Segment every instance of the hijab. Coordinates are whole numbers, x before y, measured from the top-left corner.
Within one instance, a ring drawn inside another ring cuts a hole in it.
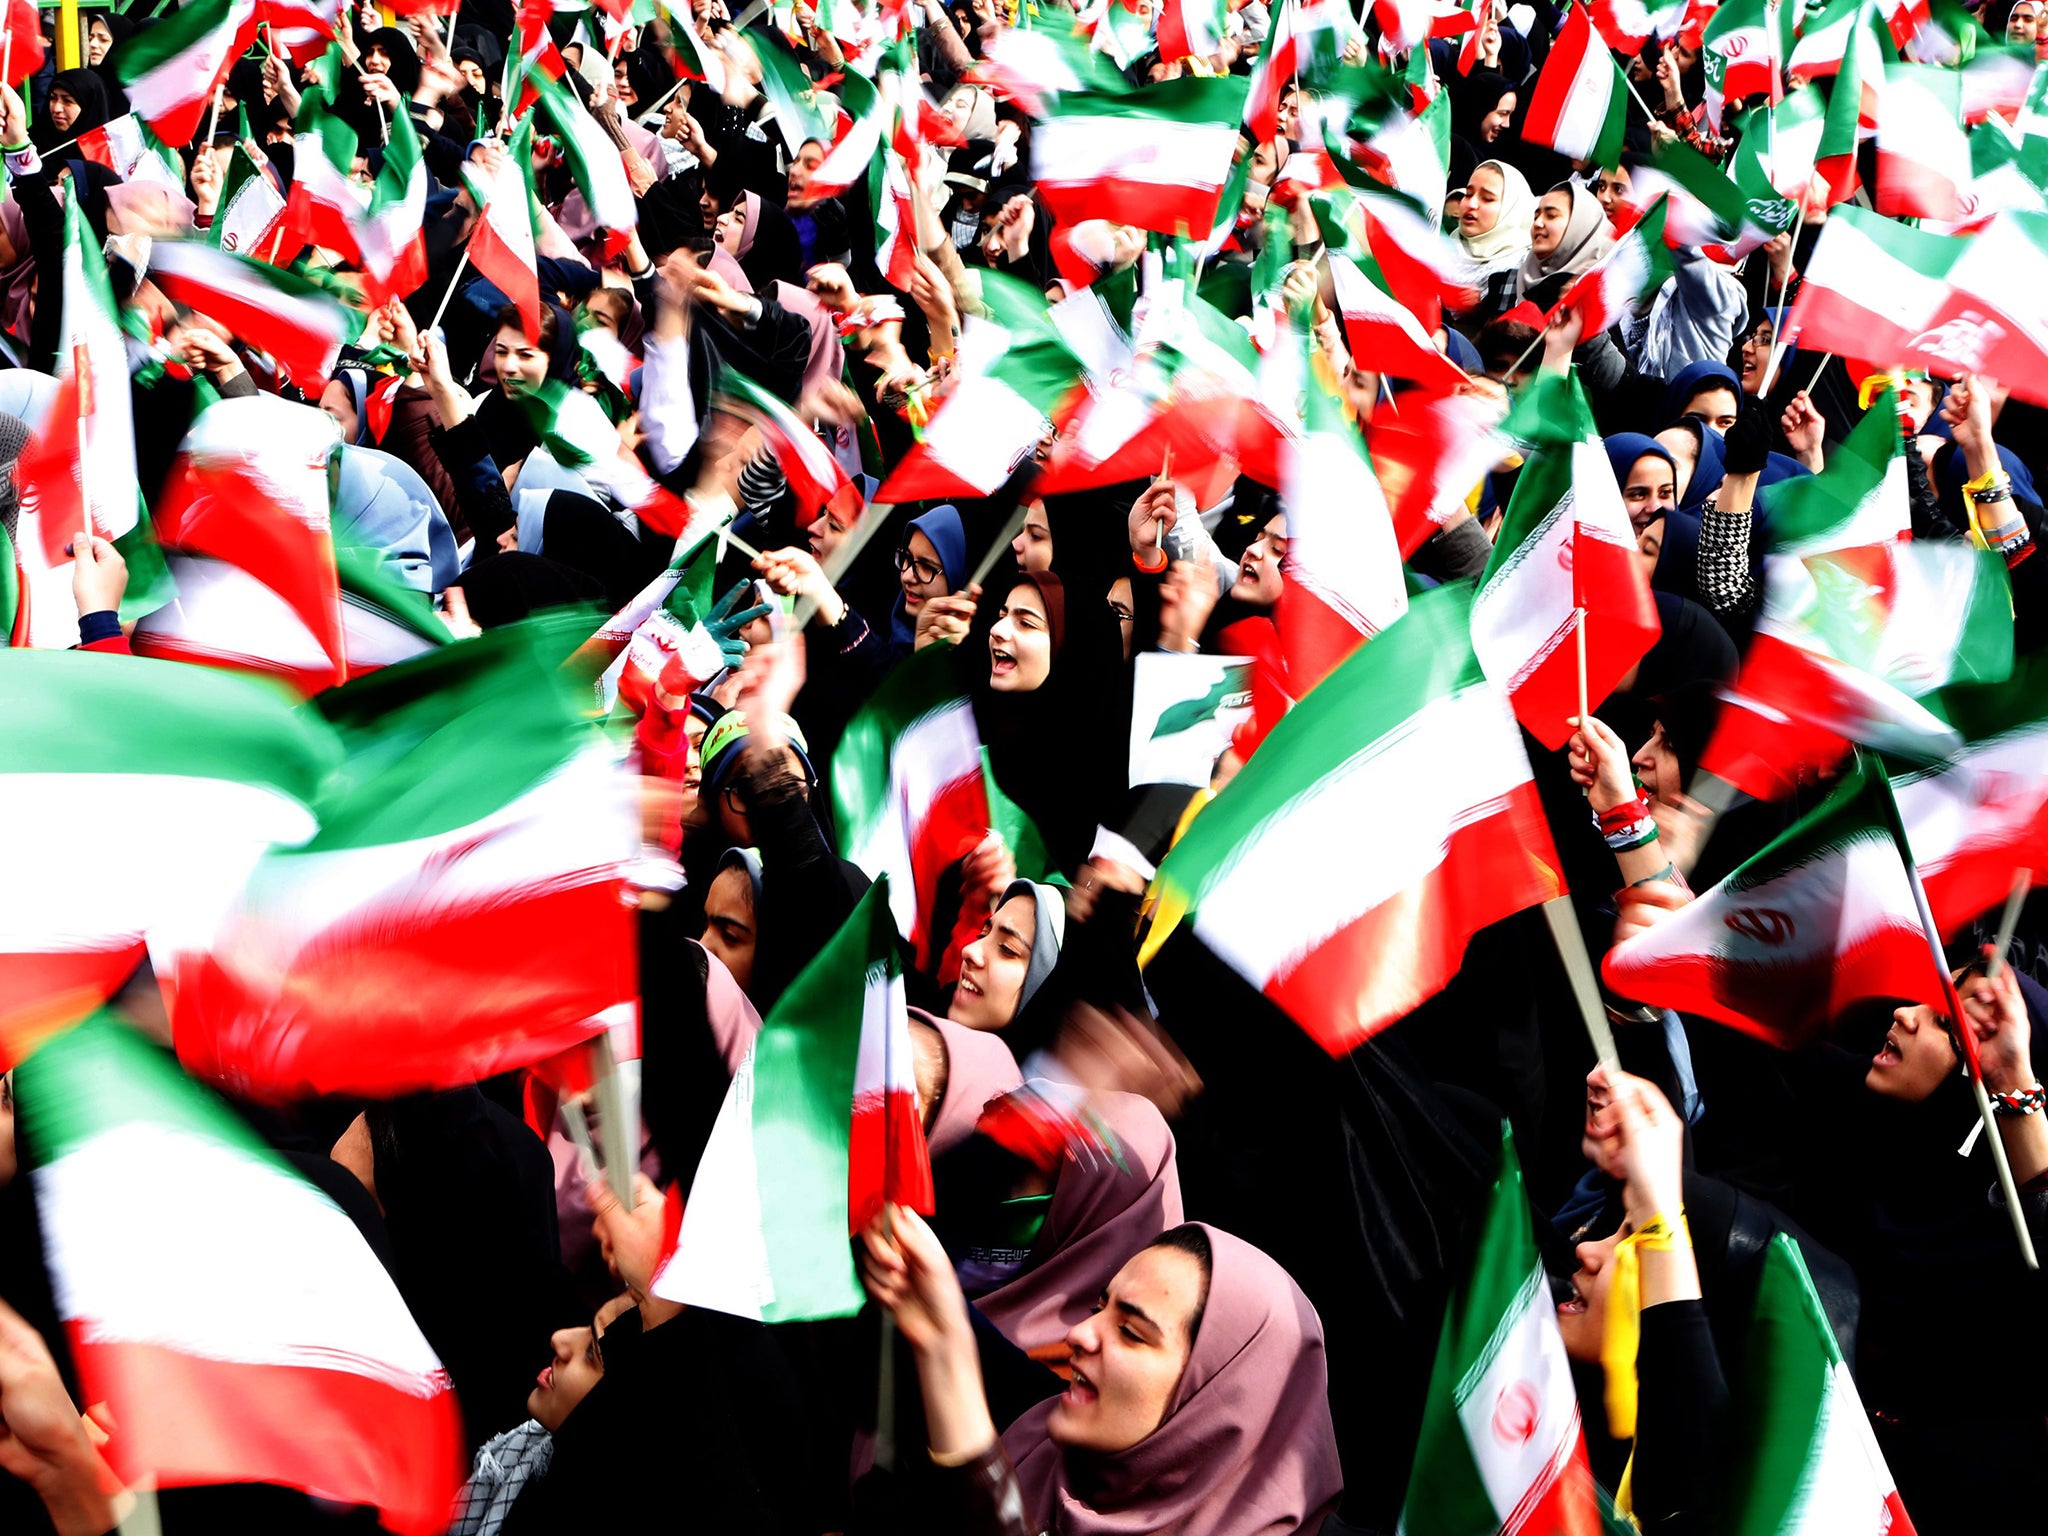
[[[1572,178],[1553,185],[1546,193],[1567,192],[1571,201],[1569,220],[1553,252],[1540,257],[1532,249],[1520,267],[1520,289],[1525,296],[1540,284],[1579,276],[1605,257],[1614,244],[1605,213],[1591,191]]]
[[[493,554],[465,571],[460,582],[471,618],[482,628],[488,629],[515,622],[546,608],[601,602],[606,594],[599,581],[571,567],[533,553],[517,550]]]
[[[1488,149],[1481,136],[1481,121],[1498,107],[1501,100],[1517,90],[1505,77],[1494,71],[1479,69],[1469,75],[1453,79],[1449,85],[1452,96],[1452,132],[1477,151],[1484,152]]]
[[[937,1029],[944,1043],[948,1061],[946,1083],[926,1139],[930,1155],[935,1158],[969,1140],[988,1100],[1022,1085],[1022,1075],[1008,1045],[997,1032],[976,1030],[912,1007],[910,1014]]]
[[[1726,388],[1733,394],[1739,406],[1744,397],[1738,376],[1727,364],[1710,360],[1705,360],[1688,364],[1673,378],[1667,388],[1663,415],[1668,426],[1676,424],[1692,398],[1703,392],[1717,388]]]
[[[747,191],[741,197],[742,228],[733,254],[746,273],[756,294],[766,292],[771,283],[778,281],[801,287],[802,275],[801,242],[785,211],[765,201],[758,192]]]
[[[1062,1536],[1263,1536],[1272,1532],[1316,1529],[1337,1505],[1344,1486],[1327,1398],[1328,1378],[1322,1325],[1313,1307],[1290,1276],[1264,1252],[1226,1232],[1200,1224],[1213,1254],[1207,1301],[1194,1345],[1161,1425],[1137,1445],[1110,1457],[1065,1451],[1045,1431],[1054,1402],[1040,1403],[1003,1434],[1031,1521]]]
[[[107,93],[110,113],[117,116],[129,110],[129,104],[117,71],[117,65],[124,44],[134,31],[134,24],[127,17],[112,11],[90,12],[88,23],[97,22],[107,26],[111,39],[107,53],[99,64],[87,66],[98,76]]]
[[[1677,469],[1674,457],[1667,448],[1646,434],[1628,432],[1611,435],[1602,440],[1618,488],[1624,488],[1636,463],[1643,457],[1658,457],[1672,468],[1675,481]]]
[[[1066,911],[1063,893],[1056,887],[1018,877],[1005,888],[995,905],[999,908],[1018,896],[1032,896],[1035,907],[1035,920],[1032,950],[1019,994],[1016,1017],[1020,1017],[1051,975],[1059,959],[1066,932]]]
[[[49,111],[48,94],[38,112],[31,138],[38,148],[47,153],[59,146],[105,124],[108,119],[108,98],[105,85],[93,70],[83,67],[60,71],[52,78],[48,92],[64,91],[78,104],[79,114],[69,129],[58,129]]]
[[[1018,1277],[974,1300],[979,1311],[1014,1344],[1030,1353],[1059,1343],[1071,1328],[1092,1312],[1097,1297],[1129,1257],[1184,1220],[1173,1135],[1157,1108],[1147,1099],[1123,1092],[1100,1092],[1087,1098],[1087,1109],[1103,1124],[1121,1157],[1067,1155],[1059,1165],[1052,1199],[1027,1267]]]
[[[904,537],[906,544],[911,530],[922,533],[936,552],[946,580],[948,593],[957,592],[962,588],[968,568],[964,524],[957,509],[948,503],[930,509],[907,525]],[[916,623],[906,609],[903,595],[899,587],[892,617],[892,642],[901,651],[907,652],[914,642]]]
[[[1489,158],[1473,168],[1475,178],[1480,170],[1492,169],[1504,183],[1494,227],[1475,237],[1466,237],[1460,229],[1457,239],[1464,253],[1481,271],[1489,273],[1517,268],[1528,254],[1535,199],[1521,172],[1503,161]]]

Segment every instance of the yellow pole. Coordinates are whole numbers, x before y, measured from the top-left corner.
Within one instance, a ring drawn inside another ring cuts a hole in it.
[[[77,0],[60,0],[58,25],[56,30],[57,68],[63,70],[79,68],[84,62]]]

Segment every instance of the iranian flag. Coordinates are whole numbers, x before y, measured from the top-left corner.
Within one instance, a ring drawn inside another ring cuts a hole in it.
[[[879,878],[838,931],[776,1002],[730,1085],[693,1180],[673,1254],[654,1277],[654,1295],[767,1323],[851,1316],[865,1304],[848,1242],[888,1201],[931,1214],[934,1194],[922,1123],[915,1108],[911,1045],[889,881]]]
[[[1817,1536],[1823,1532],[1854,1536],[1913,1536],[1914,1530],[1870,1426],[1870,1421],[1794,1238],[1780,1231],[1766,1250],[1743,1348],[1742,1371],[1733,1375],[1727,1422],[1734,1433],[1718,1478],[1726,1494],[1726,1530],[1733,1536]]]
[[[1798,36],[1785,64],[1788,81],[1795,85],[1835,74],[1850,54],[1856,33],[1874,13],[1874,0],[1831,0],[1825,5],[1808,10],[1801,24]]]
[[[1511,449],[1499,429],[1504,407],[1486,397],[1453,393],[1429,396],[1416,392],[1404,394],[1398,405],[1385,399],[1375,407],[1368,439],[1375,473],[1388,505],[1404,560],[1457,514],[1470,511],[1470,501],[1481,480]]]
[[[1061,94],[1085,90],[1113,92],[1123,88],[1124,82],[1081,37],[1057,28],[1006,27],[986,42],[983,55],[974,68],[974,76],[988,84],[997,97],[1014,101],[1034,117],[1044,117]]]
[[[814,199],[838,196],[865,180],[886,136],[890,133],[893,114],[898,110],[902,80],[900,69],[888,67],[896,53],[892,48],[873,83],[850,71],[843,76],[838,89],[844,115],[836,139],[828,145],[822,162],[809,174],[805,196]]]
[[[1596,1536],[1603,1528],[1569,1364],[1530,1219],[1530,1204],[1511,1138],[1503,1132],[1500,1168],[1468,1270],[1455,1284],[1447,1304],[1399,1529],[1407,1536],[1472,1536],[1478,1532],[1524,1533],[1528,1536]]]
[[[308,394],[314,394],[333,368],[340,348],[360,335],[360,320],[323,288],[294,272],[197,241],[156,241],[151,248],[149,279],[168,297],[219,322],[238,337],[274,358]]]
[[[2019,662],[2011,679],[2002,685],[1951,689],[1942,696],[1943,713],[1963,738],[1963,745],[1939,765],[1902,774],[1893,780],[1897,802],[1939,929],[1950,936],[2006,898],[2017,869],[2032,869],[2035,881],[2048,880],[2048,663],[2032,656]]]
[[[1572,5],[1543,65],[1530,102],[1523,131],[1525,140],[1551,148],[1568,158],[1610,168],[1618,164],[1628,105],[1627,89],[1604,39],[1594,28],[1589,10]]]
[[[958,690],[956,658],[950,645],[932,645],[902,661],[848,725],[833,756],[831,777],[836,825],[844,855],[878,881],[887,880],[898,931],[912,944],[919,970],[930,970],[946,936],[932,931],[940,877],[986,838],[993,824],[980,738],[970,702]]]
[[[19,1057],[37,1030],[78,1018],[119,989],[143,958],[146,938],[163,919],[212,896],[224,899],[267,845],[302,842],[315,828],[308,808],[334,759],[332,742],[272,687],[195,668],[77,651],[0,648],[0,784],[13,811],[8,858],[15,877],[0,883],[0,1071]]]
[[[5,0],[5,20],[8,84],[15,85],[28,81],[41,71],[47,52],[41,32],[41,12],[33,0]]]
[[[552,1056],[605,1027],[601,1013],[636,996],[635,929],[620,873],[640,848],[635,794],[603,737],[577,717],[556,661],[566,647],[561,625],[527,622],[441,648],[322,695],[313,705],[341,739],[346,761],[314,807],[320,827],[310,843],[264,856],[223,916],[153,946],[184,1066],[246,1098],[279,1102],[321,1093],[378,1097],[468,1084]]]
[[[982,274],[982,295],[992,313],[968,318],[958,344],[953,385],[924,430],[922,439],[891,473],[874,498],[883,503],[992,495],[1038,444],[1054,415],[1079,382],[1080,367],[1069,346],[1047,319],[1044,297],[1029,285],[991,273]]]
[[[396,113],[378,177],[367,193],[349,178],[358,146],[354,129],[330,111],[331,92],[316,84],[305,91],[295,129],[294,178],[288,201],[289,229],[304,242],[333,250],[356,265],[362,273],[368,308],[411,293],[427,276],[423,229],[427,176],[409,113]]]
[[[1674,0],[1653,10],[1642,0],[1592,0],[1588,7],[1594,25],[1610,49],[1633,59],[1652,36],[1667,40],[1676,36],[1687,8],[1686,0]]]
[[[2048,311],[2040,295],[2048,292],[2048,214],[2010,211],[1993,218],[1975,235],[1953,236],[1923,231],[1845,203],[1833,212],[1808,265],[1789,323],[1802,346],[1884,366],[1922,366],[1945,378],[1964,372],[1989,373],[2029,402],[2048,405]]]
[[[216,401],[198,415],[183,442],[159,505],[158,535],[167,547],[218,559],[238,567],[277,594],[315,638],[329,658],[335,683],[347,679],[339,581],[333,549],[328,462],[339,446],[338,428],[325,412],[268,394]]]
[[[1472,607],[1472,645],[1487,674],[1507,693],[1523,726],[1549,749],[1561,748],[1573,734],[1568,719],[1579,714],[1576,628],[1583,624],[1588,704],[1596,708],[1657,639],[1661,627],[1628,516],[1582,391],[1573,374],[1543,376],[1525,398],[1509,431],[1532,443]]]
[[[543,230],[530,177],[533,119],[523,118],[498,158],[498,168],[487,185],[472,187],[472,195],[480,200],[480,213],[471,233],[468,248],[469,261],[519,309],[526,337],[537,342],[541,324],[541,300],[535,252]]]
[[[1754,167],[1754,184],[1743,185],[1682,140],[1669,142],[1654,150],[1650,164],[1637,167],[1624,221],[1618,208],[1615,221],[1618,233],[1624,233],[1663,196],[1666,201],[1665,243],[1673,248],[1701,247],[1710,258],[1730,263],[1795,225],[1797,206],[1776,194],[1760,166],[1738,154],[1734,162],[1739,176],[1747,163]]]
[[[703,621],[712,608],[719,543],[708,526],[687,553],[681,554],[579,649],[578,661],[597,670],[597,702],[605,713],[618,701],[634,713],[643,713],[655,702],[657,686],[674,696],[710,682],[725,666],[723,654]],[[686,682],[688,687],[671,687],[673,682]],[[671,667],[685,675],[677,680]]]
[[[593,394],[562,380],[548,379],[539,388],[514,397],[550,457],[560,466],[579,474],[593,490],[634,515],[641,524],[667,536],[680,536],[692,517],[688,503],[653,480],[642,461],[622,443],[616,426]]]
[[[272,182],[267,161],[260,166],[243,145],[238,143],[231,152],[225,186],[215,218],[205,235],[207,243],[228,253],[258,258],[267,263],[281,266],[297,256],[303,244],[287,233],[288,203]]]
[[[1888,216],[1954,221],[1962,217],[1962,201],[1971,184],[1971,154],[1961,117],[1961,76],[1954,70],[1892,62],[1885,65],[1876,136],[1877,174],[1875,211]]]
[[[637,205],[618,146],[604,132],[571,89],[560,80],[540,75],[532,77],[538,92],[538,109],[553,127],[562,152],[593,219],[622,248],[637,224]]]
[[[797,505],[797,526],[805,527],[827,506],[850,526],[863,512],[861,493],[815,430],[804,423],[786,403],[734,370],[722,367],[713,383],[714,395],[721,408],[755,425],[773,452]]]
[[[1777,558],[1766,563],[1764,601],[1754,637],[1701,766],[1761,799],[1779,798],[1800,774],[1832,766],[1854,742],[1926,761],[1944,756],[1958,743],[1954,730],[1915,700],[1956,682],[2001,682],[2013,667],[2012,598],[2000,556],[1951,541],[1905,541],[1838,550],[1800,560]]]
[[[1338,0],[1283,0],[1273,10],[1272,23],[1253,69],[1240,120],[1258,144],[1269,142],[1278,136],[1278,109],[1283,92],[1306,76],[1314,83],[1333,74],[1346,37],[1356,28],[1348,8]]]
[[[1245,88],[1243,80],[1227,77],[1185,77],[1119,93],[1067,93],[1032,134],[1032,170],[1039,194],[1053,217],[1062,224],[1102,217],[1166,234],[1209,231],[1233,161]]]
[[[1725,0],[1713,12],[1701,35],[1706,84],[1704,103],[1710,126],[1719,134],[1724,103],[1761,95],[1773,106],[1784,98],[1781,72],[1792,52],[1795,7],[1772,0]]]
[[[1640,296],[1657,291],[1674,271],[1665,235],[1668,199],[1661,199],[1623,236],[1605,260],[1573,281],[1561,297],[1553,315],[1578,310],[1583,318],[1583,334],[1592,337],[1614,325]]]
[[[1900,848],[1893,835],[1889,788],[1875,759],[1858,759],[1826,802],[1703,895],[1655,927],[1610,949],[1602,964],[1603,980],[1624,998],[1712,1019],[1785,1047],[1801,1043],[1858,1002],[1883,999],[1925,1003],[1946,1010],[1942,977],[1932,962]]]
[[[462,1419],[447,1376],[384,1267],[347,1214],[133,1029],[103,1015],[51,1040],[19,1067],[19,1112],[54,1295],[86,1400],[104,1404],[117,1429],[102,1450],[118,1479],[172,1487],[236,1483],[279,1483],[340,1504],[373,1506],[397,1536],[431,1536],[443,1529],[463,1472]]]
[[[1910,538],[1911,520],[1897,393],[1888,384],[1879,391],[1850,435],[1828,455],[1821,474],[1797,477],[1774,490],[1769,523],[1770,553],[1797,558]]]
[[[1356,425],[1346,419],[1341,403],[1312,376],[1306,380],[1303,430],[1289,439],[1283,451],[1282,504],[1288,521],[1285,584],[1275,616],[1287,665],[1289,689],[1299,698],[1338,667],[1353,651],[1400,619],[1407,609],[1406,581],[1392,521]],[[1291,331],[1279,345],[1303,345]]]
[[[173,554],[169,561],[178,592],[175,599],[140,619],[129,638],[135,654],[278,677],[307,697],[335,684],[334,662],[316,636],[278,593],[238,566],[204,556]],[[340,617],[347,676],[351,679],[446,644],[451,637],[424,594],[403,585],[385,569],[385,556],[372,549],[336,548],[340,580]]]
[[[256,0],[193,0],[135,36],[119,50],[118,68],[132,109],[166,145],[183,146],[191,142],[207,116],[214,89],[255,39],[258,18]]]
[[[75,143],[87,158],[114,171],[121,179],[160,183],[173,187],[182,187],[182,176],[172,163],[173,158],[139,117],[131,112],[80,135]]]
[[[1407,379],[1433,390],[1455,389],[1465,381],[1462,371],[1438,350],[1415,316],[1367,273],[1353,257],[1332,247],[1328,255],[1328,267],[1347,342],[1355,358],[1368,359],[1377,371],[1396,378]]]
[[[1157,13],[1155,34],[1160,58],[1169,62],[1191,57],[1206,57],[1220,49],[1225,39],[1226,6],[1222,0],[1162,0]]]
[[[1148,962],[1183,916],[1192,911],[1194,936],[1294,1018],[1327,1052],[1344,1054],[1442,989],[1457,971],[1471,933],[1563,891],[1556,856],[1512,714],[1471,651],[1471,590],[1460,583],[1413,597],[1403,619],[1356,652],[1274,726],[1261,750],[1194,821],[1158,870],[1159,909],[1141,959]]]

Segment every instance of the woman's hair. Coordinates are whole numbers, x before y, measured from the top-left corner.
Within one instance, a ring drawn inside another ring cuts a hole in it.
[[[1202,1277],[1202,1289],[1188,1321],[1189,1342],[1191,1349],[1198,1336],[1206,1309],[1213,1269],[1213,1250],[1207,1234],[1199,1224],[1186,1223],[1163,1232],[1146,1247],[1176,1250],[1192,1256],[1200,1266]]]
[[[548,354],[552,360],[558,329],[557,308],[551,304],[543,303],[541,307],[539,333],[536,343],[538,349]],[[524,320],[517,305],[508,304],[500,307],[495,316],[495,326],[499,329],[511,329],[524,333]]]

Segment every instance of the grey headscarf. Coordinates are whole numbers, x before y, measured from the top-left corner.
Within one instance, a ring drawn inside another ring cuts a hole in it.
[[[1031,895],[1035,900],[1036,917],[1032,950],[1017,1006],[1019,1016],[1055,967],[1064,938],[1066,911],[1063,895],[1057,887],[1019,878],[1007,885],[996,904],[998,908],[1017,895]]]

